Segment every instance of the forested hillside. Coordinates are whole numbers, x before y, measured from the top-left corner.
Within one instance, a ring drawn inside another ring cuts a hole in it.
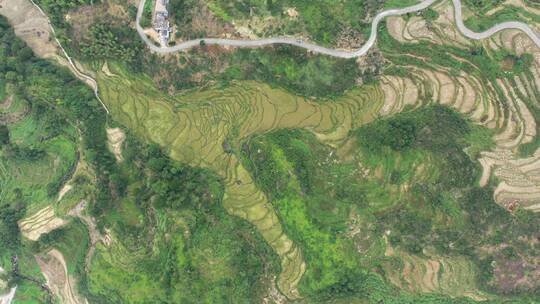
[[[0,296],[15,291],[15,303],[330,303],[460,304],[465,303],[540,304],[540,139],[540,50],[519,30],[502,31],[483,41],[468,40],[455,28],[451,1],[439,1],[421,12],[387,19],[379,26],[377,43],[365,57],[347,60],[315,54],[289,45],[237,49],[200,44],[190,50],[161,56],[148,51],[135,29],[136,1],[39,0],[74,65],[70,65],[59,48],[43,59],[27,32],[15,32],[6,19],[0,16],[0,268]],[[372,18],[384,9],[411,5],[419,1],[305,0],[171,0],[169,7],[174,28],[170,45],[194,37],[251,38],[290,35],[331,47],[354,50],[366,41]],[[540,10],[534,0],[498,1],[463,0],[465,24],[475,30],[482,30],[499,21],[516,20],[537,23]],[[154,35],[151,24],[153,1],[147,1],[142,20],[148,37]],[[95,79],[96,92],[80,80]],[[46,46],[57,43],[52,37],[40,42]]]

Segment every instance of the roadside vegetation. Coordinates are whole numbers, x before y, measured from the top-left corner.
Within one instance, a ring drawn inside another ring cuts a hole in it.
[[[287,46],[279,46],[260,49],[240,49],[233,53],[227,53],[209,46],[208,49],[196,50],[191,51],[189,55],[183,55],[179,58],[163,60],[152,56],[147,61],[145,72],[155,78],[159,87],[170,92],[184,92],[202,86],[214,84],[225,86],[230,82],[236,80],[256,80],[261,81],[285,88],[299,95],[321,98],[341,96],[346,90],[353,88],[360,81],[367,83],[375,81],[380,69],[361,70],[353,58],[349,60],[332,58],[325,56],[307,54],[302,50]],[[374,56],[374,65],[377,65],[378,57]]]
[[[151,26],[152,20],[152,15],[154,8],[155,4],[155,0],[146,0],[140,22],[141,27],[146,28]]]
[[[208,7],[213,14],[225,22],[232,22],[248,27],[259,36],[266,37],[284,35],[306,36],[318,43],[328,46],[335,46],[346,33],[353,33],[351,39],[359,39],[353,35],[361,36],[371,28],[371,21],[374,16],[385,8],[403,7],[418,2],[414,0],[404,1],[356,0],[340,1],[340,2],[321,0],[314,1],[294,0],[278,0],[260,1],[238,0],[233,1],[213,0],[208,2]],[[265,18],[272,18],[270,22],[260,22]]]
[[[478,9],[474,5],[473,8],[474,16],[465,20],[465,25],[473,31],[484,31],[499,23],[510,21],[521,21],[530,24],[537,24],[540,20],[540,16],[526,10],[526,8],[510,5],[503,5],[502,9],[498,10],[492,14],[486,16],[486,8]],[[492,8],[497,6],[486,6]]]

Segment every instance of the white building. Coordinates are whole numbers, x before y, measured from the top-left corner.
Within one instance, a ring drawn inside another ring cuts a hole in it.
[[[169,16],[167,8],[168,4],[168,0],[155,0],[154,17],[154,28],[159,35],[162,46],[166,46],[170,37],[171,29],[169,21]]]

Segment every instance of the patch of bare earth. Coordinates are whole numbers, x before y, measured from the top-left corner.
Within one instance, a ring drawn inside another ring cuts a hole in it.
[[[53,249],[43,255],[36,255],[35,258],[42,272],[46,279],[46,283],[52,292],[57,296],[61,303],[68,304],[83,304],[88,303],[87,300],[78,295],[74,286],[74,279],[68,274],[66,262],[61,252],[55,249]]]
[[[28,113],[29,109],[29,107],[28,107],[24,110],[19,112],[4,114],[0,114],[0,125],[7,125],[16,123],[20,121],[25,118]]]
[[[540,265],[527,263],[527,262],[520,259],[516,260],[501,259],[497,261],[493,274],[495,278],[493,284],[497,286],[498,289],[509,293],[518,290],[531,291],[538,287],[538,282],[540,282]]]
[[[526,292],[537,290],[540,286],[540,256],[532,254],[522,254],[519,250],[509,253],[504,251],[514,248],[526,248],[533,251],[540,245],[540,240],[534,237],[528,237],[520,236],[514,240],[515,244],[511,245],[504,243],[497,245],[483,246],[480,251],[486,255],[492,256],[494,261],[492,264],[493,270],[493,278],[487,283],[491,286],[504,293],[513,293],[517,291]]]
[[[35,214],[22,220],[18,223],[20,229],[23,236],[33,241],[38,240],[41,235],[46,234],[67,224],[67,221],[56,216],[54,210],[52,206],[48,206],[38,211],[36,214]]]
[[[99,21],[102,21],[108,23],[120,23],[124,24],[129,22],[129,17],[127,12],[122,5],[117,4],[110,2],[104,2],[102,3],[95,3],[91,5],[80,6],[77,8],[70,11],[66,14],[65,19],[70,24],[72,33],[74,40],[79,41],[86,35],[91,25]]]
[[[122,150],[122,146],[126,138],[126,137],[123,131],[119,128],[107,128],[107,131],[106,129],[107,134],[108,144],[109,148],[114,155],[118,163],[123,161]]]
[[[30,48],[40,57],[45,58],[55,57],[58,51],[58,47],[51,39],[51,34],[47,19],[42,15],[36,7],[32,5],[30,1],[26,0],[0,0],[0,14],[5,16],[13,27],[16,35],[27,43]]]
[[[73,186],[69,184],[66,184],[60,191],[58,195],[58,198],[57,201],[63,200],[62,199],[65,195],[66,194],[73,188]]]
[[[80,73],[85,70],[79,67],[79,70],[75,69],[64,56],[65,56],[60,47],[57,43],[53,35],[50,25],[46,16],[35,6],[28,0],[0,0],[0,15],[5,16],[14,28],[16,36],[22,39],[33,51],[38,57],[48,59],[54,59],[60,64],[69,68],[74,74],[78,78],[94,89],[98,85]]]
[[[104,15],[107,13],[105,5],[93,5],[91,6],[82,6],[70,11],[65,17],[72,29],[73,36],[75,40],[80,41],[86,34],[91,25],[95,23],[99,17]]]
[[[12,287],[7,294],[1,295],[0,296],[0,304],[11,304],[15,296],[16,291],[17,287]]]
[[[262,303],[265,304],[281,304],[288,303],[287,299],[278,289],[276,283],[276,277],[274,277],[271,281],[269,285],[268,295],[262,299]]]

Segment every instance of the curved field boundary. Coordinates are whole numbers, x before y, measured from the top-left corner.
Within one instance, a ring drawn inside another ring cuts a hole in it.
[[[139,136],[164,148],[172,159],[195,166],[204,167],[212,170],[222,177],[225,189],[223,204],[228,213],[240,217],[253,225],[281,259],[282,270],[277,279],[277,289],[291,300],[300,298],[297,287],[306,269],[302,250],[287,234],[267,195],[259,189],[250,175],[236,156],[223,150],[223,142],[228,141],[235,145],[249,136],[281,129],[304,128],[312,132],[321,140],[330,144],[342,141],[350,130],[376,119],[384,98],[381,90],[373,86],[365,86],[361,89],[353,90],[331,103],[317,103],[262,84],[253,82],[233,83],[229,88],[202,91],[180,97],[172,98],[152,87],[146,79],[140,79],[119,70],[113,73],[121,77],[108,76],[106,72],[97,72],[97,78],[104,99],[111,110],[112,116]]]
[[[140,21],[146,0],[140,0],[136,18],[136,27],[139,35],[151,51],[163,54],[176,52],[189,49],[200,45],[201,43],[213,45],[240,47],[259,47],[276,44],[285,44],[297,46],[313,52],[339,58],[355,58],[365,55],[374,44],[377,37],[377,29],[379,24],[384,18],[392,16],[397,16],[420,11],[432,5],[437,0],[425,0],[415,5],[399,9],[392,9],[381,12],[373,19],[372,23],[370,36],[366,43],[360,48],[354,51],[350,51],[328,48],[291,37],[281,37],[258,39],[232,39],[210,38],[203,38],[186,41],[171,47],[157,47],[146,35],[143,28],[140,25]],[[471,39],[478,40],[485,39],[502,30],[511,29],[516,29],[522,31],[530,37],[539,48],[540,46],[540,36],[535,32],[527,24],[515,21],[500,23],[485,31],[480,33],[473,32],[464,25],[462,15],[461,0],[452,0],[455,11],[455,22],[460,32],[465,36]]]

